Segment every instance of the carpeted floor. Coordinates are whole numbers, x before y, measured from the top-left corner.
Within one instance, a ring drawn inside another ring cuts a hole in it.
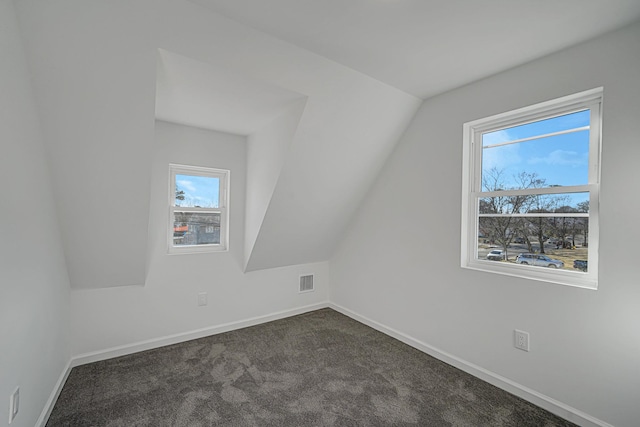
[[[46,426],[363,426],[569,426],[573,424],[330,309],[313,312],[244,329],[77,367],[72,370]]]

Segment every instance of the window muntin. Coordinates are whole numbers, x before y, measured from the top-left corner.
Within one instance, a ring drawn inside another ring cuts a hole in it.
[[[461,258],[463,267],[596,289],[597,285],[597,268],[600,132],[602,88],[464,124],[463,213]],[[553,272],[548,268],[531,268],[515,260],[520,253],[535,253],[556,260],[555,267],[565,265]],[[494,249],[502,249],[506,259],[501,262],[492,261],[486,257]]]
[[[563,114],[556,117],[549,118],[542,120],[537,120],[533,122],[485,133],[483,136],[483,148],[490,144],[499,144],[515,140],[536,137],[546,134],[559,134],[563,132],[581,130],[587,130],[590,123],[590,114],[586,109],[568,114]],[[544,128],[540,126],[544,120]],[[517,137],[513,137],[514,133],[517,133]]]
[[[201,252],[226,250],[228,246],[228,195],[229,171],[210,168],[170,164],[170,171],[168,244],[170,253]]]

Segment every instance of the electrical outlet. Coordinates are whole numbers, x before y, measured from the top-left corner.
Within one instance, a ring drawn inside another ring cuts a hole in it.
[[[206,306],[208,303],[207,292],[200,292],[202,293],[198,293],[198,306]]]
[[[19,387],[17,387],[10,397],[9,410],[9,425],[14,420],[18,413],[19,409]]]
[[[516,348],[523,350],[528,352],[530,348],[529,345],[529,333],[524,331],[519,330],[515,330],[515,342],[514,344]]]

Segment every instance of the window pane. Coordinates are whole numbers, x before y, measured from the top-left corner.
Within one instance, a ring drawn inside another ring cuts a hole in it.
[[[177,246],[186,245],[220,244],[220,224],[221,216],[220,212],[212,213],[175,212],[175,217],[173,231],[173,244]]]
[[[486,259],[526,265],[550,268],[559,268],[575,271],[587,271],[588,249],[588,228],[589,218],[582,217],[479,217],[478,259]]]
[[[502,214],[553,213],[571,213],[576,212],[585,213],[589,212],[589,192],[582,192],[580,193],[570,193],[552,194],[509,196],[483,197],[479,201],[479,214]]]
[[[489,145],[521,139],[557,132],[578,128],[590,125],[590,110],[587,109],[569,114],[517,126],[483,134],[483,147]]]
[[[502,145],[492,145],[497,143],[517,140],[581,126],[588,125],[589,111],[581,112],[489,133],[483,135],[482,165],[482,186],[484,191],[491,191],[499,189],[520,189],[554,185],[555,186],[583,185],[588,183],[589,146],[589,129],[565,134]]]
[[[176,190],[175,199],[175,207],[194,207],[215,208],[219,208],[219,197],[220,179],[216,177],[205,177],[193,175],[186,175],[176,174],[175,179],[175,186]]]

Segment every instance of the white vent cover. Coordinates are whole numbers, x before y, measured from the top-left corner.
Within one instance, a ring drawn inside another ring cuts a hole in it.
[[[310,274],[308,275],[304,275],[300,276],[299,292],[307,292],[312,291],[314,290],[313,275],[314,274]]]

